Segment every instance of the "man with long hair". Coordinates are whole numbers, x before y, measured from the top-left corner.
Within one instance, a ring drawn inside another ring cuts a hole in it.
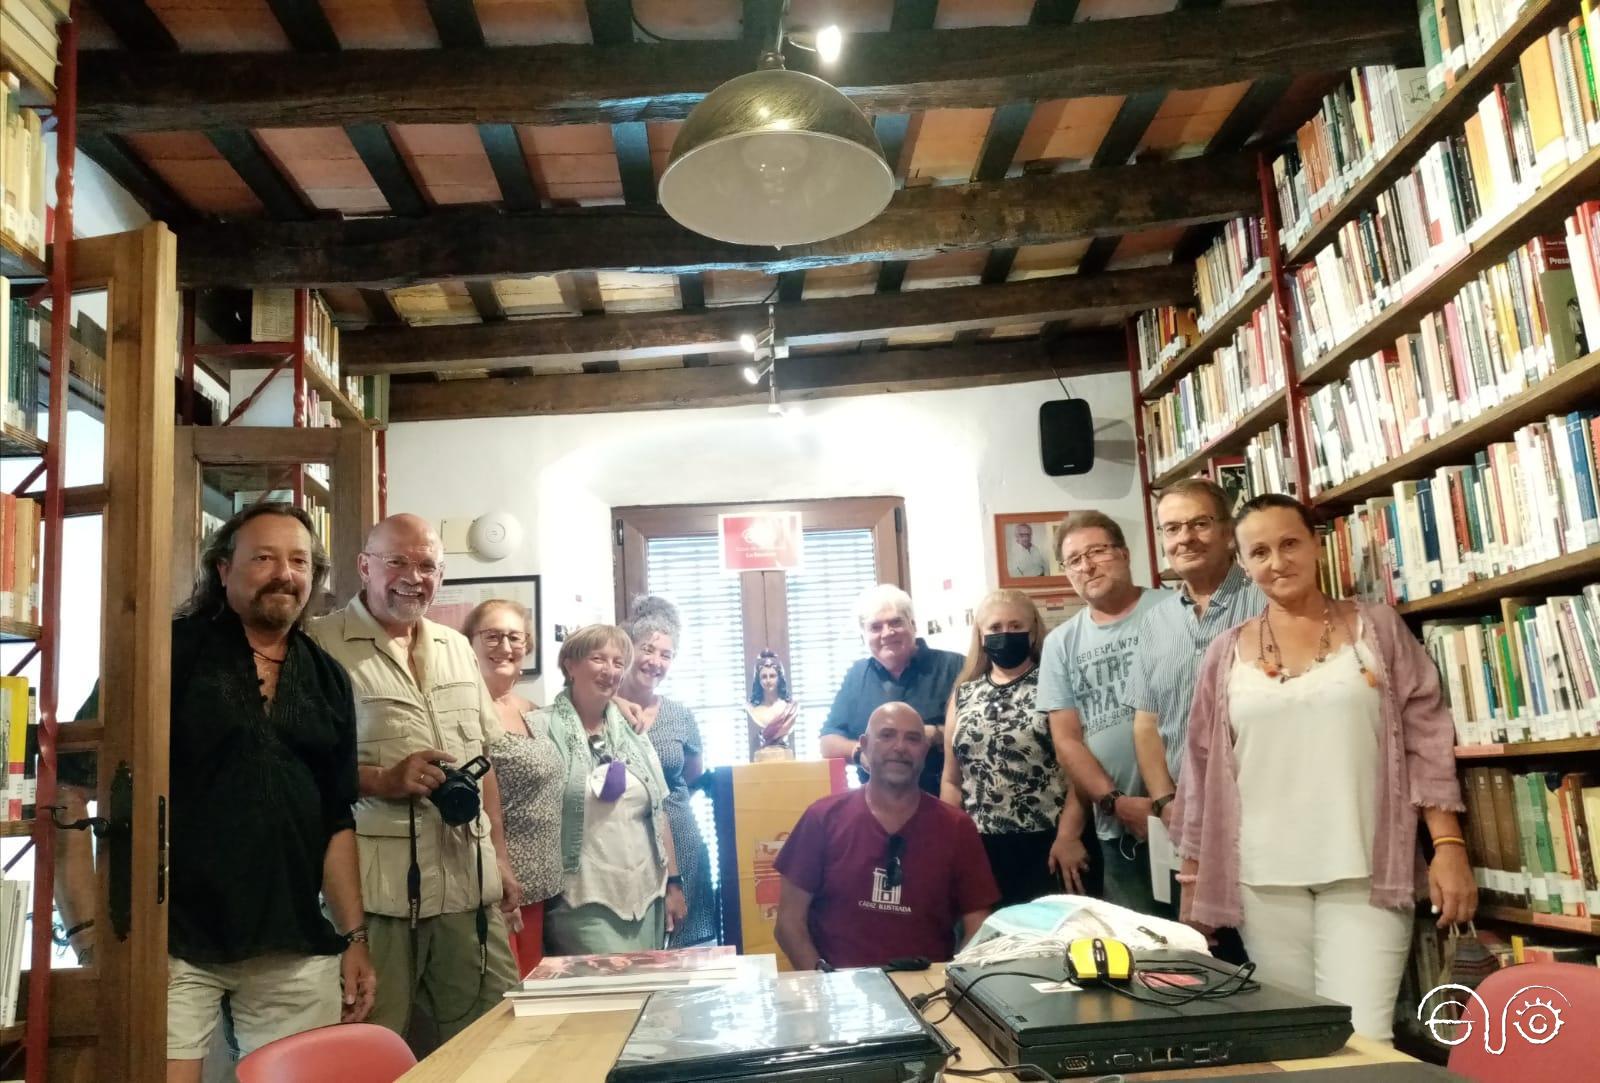
[[[168,1083],[196,1083],[227,999],[239,1053],[314,1027],[365,1018],[377,985],[367,949],[352,810],[357,788],[355,712],[349,677],[302,629],[308,603],[324,583],[329,563],[306,513],[285,503],[259,503],[237,514],[210,537],[202,555],[199,582],[172,625],[170,738],[171,864],[169,927]]]

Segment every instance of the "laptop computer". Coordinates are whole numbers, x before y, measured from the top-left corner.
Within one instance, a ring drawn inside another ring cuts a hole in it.
[[[606,1083],[681,1083],[685,1081],[826,1081],[830,1083],[932,1083],[954,1048],[914,1008],[882,969],[798,972],[765,979],[651,993]]]
[[[1467,1078],[1440,1067],[1414,1060],[1308,1070],[1295,1070],[1289,1078],[1295,1083],[1472,1083]],[[1207,1083],[1263,1083],[1270,1080],[1284,1083],[1285,1072],[1274,1069],[1270,1072],[1235,1075],[1206,1075]]]
[[[1349,1007],[1329,1000],[1305,996],[1262,983],[1224,999],[1195,1001],[1182,1005],[1143,1003],[1096,985],[1080,989],[1067,982],[1064,960],[1037,958],[980,966],[953,964],[946,968],[946,993],[954,1011],[1003,1062],[1033,1064],[1059,1077],[1259,1062],[1330,1055],[1343,1047],[1353,1032]],[[1207,984],[1214,988],[1232,968],[1207,956],[1181,951],[1139,953],[1139,970],[1211,968]],[[1179,973],[1178,981],[1198,982]]]

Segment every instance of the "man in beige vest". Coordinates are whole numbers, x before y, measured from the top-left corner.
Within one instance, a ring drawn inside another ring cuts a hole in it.
[[[431,797],[446,778],[441,763],[460,769],[483,753],[498,724],[471,646],[458,632],[423,618],[444,574],[442,544],[428,522],[412,515],[395,515],[374,526],[357,561],[363,589],[345,608],[311,622],[310,633],[349,672],[355,695],[359,792],[355,815],[363,898],[379,989],[369,1019],[403,1034],[420,995],[445,1041],[497,1003],[516,980],[504,914],[517,912],[521,893],[508,865],[497,782],[492,769],[480,779],[481,808],[475,819],[456,827],[445,822]]]

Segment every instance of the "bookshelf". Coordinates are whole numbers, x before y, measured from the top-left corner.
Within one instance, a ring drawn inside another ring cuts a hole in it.
[[[1583,917],[1540,913],[1521,908],[1489,903],[1481,903],[1478,909],[1478,917],[1519,925],[1557,930],[1593,936],[1600,936],[1600,920]]]
[[[1501,598],[1532,592],[1581,580],[1585,581],[1600,580],[1600,546],[1592,546],[1488,579],[1478,580],[1461,587],[1397,605],[1396,610],[1406,616],[1434,615],[1447,612],[1494,606]]]
[[[0,277],[11,279],[14,283],[27,284],[38,283],[47,279],[48,267],[32,253],[27,251],[6,234],[0,232]]]
[[[1477,109],[1478,102],[1527,46],[1577,13],[1577,5],[1570,0],[1535,0],[1506,33],[1438,99],[1398,143],[1354,183],[1326,217],[1316,223],[1285,254],[1285,264],[1292,268],[1304,262],[1332,240],[1340,229],[1373,203],[1374,199],[1406,173],[1433,142],[1457,128]]]
[[[1375,469],[1317,494],[1313,503],[1326,507],[1351,504],[1388,491],[1395,481],[1421,476],[1439,466],[1471,461],[1474,452],[1493,442],[1505,439],[1525,424],[1543,419],[1546,415],[1573,409],[1594,401],[1600,393],[1600,350],[1555,370],[1551,375],[1491,409],[1457,425],[1439,437],[1424,442]]]
[[[1215,456],[1235,453],[1243,448],[1251,438],[1286,420],[1287,390],[1281,388],[1240,418],[1233,428],[1156,476],[1150,483],[1151,489],[1159,489],[1193,473],[1203,467],[1207,460]]]
[[[1399,336],[1413,329],[1423,316],[1443,306],[1467,282],[1522,243],[1543,232],[1560,228],[1565,216],[1600,185],[1600,147],[1596,147],[1522,204],[1511,210],[1459,252],[1455,258],[1435,268],[1400,301],[1382,310],[1332,349],[1300,372],[1300,384],[1313,387],[1340,378],[1347,372],[1352,361],[1392,345]]]
[[[1600,752],[1600,737],[1579,737],[1562,739],[1478,745],[1457,745],[1455,752],[1458,761],[1475,761],[1568,754],[1578,752]]]
[[[1270,298],[1272,291],[1270,270],[1206,331],[1199,335],[1193,343],[1140,389],[1140,396],[1147,401],[1156,399],[1169,390],[1182,376],[1209,359],[1214,351],[1228,342],[1234,331],[1249,320],[1250,316]]]

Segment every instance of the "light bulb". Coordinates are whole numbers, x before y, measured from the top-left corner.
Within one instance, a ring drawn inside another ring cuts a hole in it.
[[[757,347],[757,342],[755,336],[749,332],[745,332],[740,335],[738,340],[740,348],[749,353],[754,354]]]
[[[781,198],[805,170],[810,156],[805,134],[789,131],[753,133],[740,139],[739,157],[754,176],[757,189],[770,198]]]
[[[824,64],[831,64],[838,59],[842,51],[842,33],[838,25],[830,25],[821,29],[816,36],[816,47],[819,58]]]
[[[742,368],[742,373],[747,382],[753,385],[759,382],[761,375],[754,366],[747,366]]]

